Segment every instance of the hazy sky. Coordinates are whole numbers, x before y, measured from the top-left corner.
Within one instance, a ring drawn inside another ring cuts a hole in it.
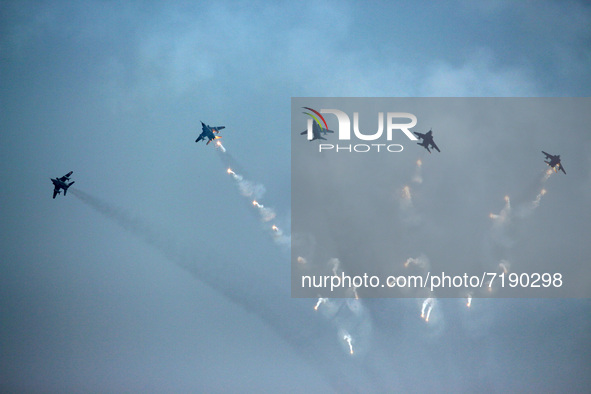
[[[444,5],[425,3],[250,2],[178,3],[142,2],[0,2],[0,155],[2,159],[0,207],[2,261],[0,265],[0,386],[5,391],[55,392],[270,391],[492,391],[585,391],[590,384],[591,305],[588,300],[485,300],[467,312],[461,300],[437,301],[429,326],[419,316],[421,300],[335,301],[314,312],[315,299],[290,299],[290,248],[278,241],[224,166],[232,161],[238,173],[264,193],[259,202],[277,212],[273,222],[288,234],[291,220],[290,97],[359,96],[588,96],[591,89],[590,66],[591,10],[585,2],[448,2]],[[510,150],[521,150],[530,138],[562,155],[568,175],[553,175],[551,192],[541,201],[534,231],[545,229],[543,219],[563,218],[562,234],[569,234],[568,224],[590,217],[585,203],[591,196],[589,136],[576,145],[570,139],[587,135],[578,130],[562,130],[557,120],[556,139],[542,141],[525,124]],[[504,207],[503,195],[520,191],[521,173],[538,170],[542,154],[530,153],[519,161],[525,168],[496,168],[504,159],[490,146],[491,163],[477,168],[496,185],[509,184],[516,190],[498,190],[483,206],[496,213]],[[195,142],[201,122],[227,126],[222,132],[226,155]],[[76,185],[53,201],[50,179],[72,170]],[[344,328],[358,333],[358,353],[351,358],[341,336]],[[438,186],[425,165],[423,173],[426,196]],[[471,165],[460,154],[452,160],[456,169]],[[585,253],[569,257],[586,264]],[[558,244],[552,256],[565,256]],[[572,206],[580,208],[580,215],[572,216]],[[448,137],[440,136],[442,149]]]

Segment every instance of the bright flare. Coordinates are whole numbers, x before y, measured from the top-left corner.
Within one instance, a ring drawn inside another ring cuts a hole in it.
[[[349,334],[345,334],[347,335],[344,335],[343,339],[348,343],[350,351],[350,354],[353,355],[354,353],[352,345],[352,338]]]
[[[532,208],[534,209],[538,207],[540,205],[541,199],[547,192],[547,190],[543,188],[540,192],[532,203]]]
[[[434,305],[434,299],[432,298],[428,298],[426,299],[425,299],[422,305],[421,316],[422,319],[423,317],[427,323],[429,320],[430,315]]]
[[[328,299],[326,298],[319,298],[314,308],[314,310],[318,310],[319,306],[322,304],[326,303]]]
[[[225,148],[222,144],[220,140],[216,141],[216,147],[220,149],[223,153],[226,153],[226,149]]]

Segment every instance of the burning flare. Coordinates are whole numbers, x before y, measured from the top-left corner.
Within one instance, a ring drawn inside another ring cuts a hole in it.
[[[228,168],[227,171],[228,174],[232,175],[234,179],[238,182],[240,182],[244,179],[243,178],[242,176],[237,174],[230,168]]]
[[[218,148],[222,153],[226,153],[226,150],[224,146],[222,145],[221,141],[217,140],[216,143],[216,148]]]
[[[536,198],[532,203],[532,208],[536,208],[540,205],[541,199],[547,192],[546,189],[542,188],[540,192],[536,197]]]
[[[343,336],[343,339],[348,343],[350,351],[350,354],[353,355],[354,353],[352,345],[352,337],[348,333]]]
[[[322,304],[326,303],[328,300],[328,298],[321,298],[323,297],[319,298],[314,308],[314,310],[318,310],[319,306]]]
[[[421,316],[422,319],[423,317],[427,323],[429,320],[430,315],[434,305],[434,299],[432,298],[426,298],[422,305]]]

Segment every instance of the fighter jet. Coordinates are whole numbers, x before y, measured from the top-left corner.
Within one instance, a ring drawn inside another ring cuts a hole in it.
[[[421,146],[423,146],[430,154],[431,152],[429,148],[430,147],[434,148],[439,152],[441,151],[440,150],[435,143],[433,139],[432,132],[432,130],[429,130],[428,132],[424,134],[416,132],[413,133],[418,137],[418,138],[423,140],[423,142],[421,143],[416,143]]]
[[[328,133],[334,133],[334,131],[325,128],[321,128],[316,122],[313,122],[312,130],[313,134],[313,138],[309,141],[318,140],[316,139],[325,140],[327,139],[323,137],[322,138],[321,134],[325,135]],[[308,129],[300,133],[301,135],[305,135],[308,133]]]
[[[69,183],[65,182],[68,181],[70,176],[73,172],[74,171],[70,171],[70,172],[60,178],[51,179],[52,182],[54,186],[53,197],[55,200],[56,195],[61,193],[60,192],[60,188],[64,190],[64,196],[66,195],[68,188],[76,182],[73,181]]]
[[[559,168],[564,174],[566,174],[565,170],[562,164],[560,159],[560,155],[552,155],[546,152],[542,151],[542,152],[546,157],[546,159],[550,159],[550,161],[543,161],[553,168],[556,173]],[[558,169],[556,167],[558,166]]]
[[[202,140],[208,139],[207,143],[205,144],[207,145],[213,140],[223,138],[220,136],[215,136],[214,133],[218,134],[221,130],[225,128],[225,126],[222,126],[212,127],[201,122],[202,126],[202,132],[196,140],[195,142],[198,142]]]

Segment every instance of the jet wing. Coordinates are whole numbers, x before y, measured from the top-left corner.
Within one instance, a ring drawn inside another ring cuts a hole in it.
[[[431,146],[439,152],[440,152],[440,150],[436,144],[435,145],[434,140],[431,144]]]
[[[225,126],[218,126],[216,127],[211,127],[212,132],[217,133],[221,132],[219,131],[225,128]]]
[[[553,155],[546,153],[548,152],[543,151],[542,152],[546,157],[547,160],[549,158]]]
[[[425,138],[425,134],[420,133],[416,132],[412,132],[420,139],[424,139]]]
[[[62,181],[70,180],[69,179],[69,178],[73,172],[74,171],[71,171],[59,179]]]
[[[561,171],[565,174],[566,174],[566,172],[561,162],[560,164],[559,162],[558,166],[559,166]]]
[[[199,136],[196,140],[195,142],[199,142],[199,141],[203,140],[203,134],[199,135]]]
[[[53,194],[53,198],[54,200],[56,196],[59,192],[57,188],[54,188]]]

